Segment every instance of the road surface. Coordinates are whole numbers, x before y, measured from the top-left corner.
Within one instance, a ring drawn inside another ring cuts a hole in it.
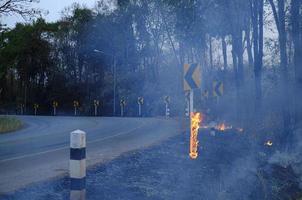
[[[90,166],[110,160],[123,153],[140,148],[146,147],[164,140],[179,133],[179,128],[176,121],[156,118],[111,118],[89,117],[78,117],[20,116],[19,118],[25,122],[25,128],[19,131],[12,133],[0,135],[0,195],[15,191],[32,183],[42,181],[68,173],[69,149],[69,133],[76,129],[84,130],[87,134],[87,165]]]

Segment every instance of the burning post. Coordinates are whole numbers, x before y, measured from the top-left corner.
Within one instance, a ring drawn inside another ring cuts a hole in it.
[[[198,131],[200,127],[201,126],[199,126],[202,120],[202,116],[201,113],[195,112],[197,113],[192,112],[191,114],[191,118],[190,137],[190,154],[191,159],[196,159],[198,156],[198,142],[199,144],[198,137]]]

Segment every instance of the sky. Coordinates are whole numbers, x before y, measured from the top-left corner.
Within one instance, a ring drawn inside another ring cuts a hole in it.
[[[85,5],[90,8],[94,7],[96,0],[40,0],[40,2],[38,3],[33,4],[33,7],[48,11],[48,14],[44,17],[47,21],[51,22],[59,20],[61,16],[61,12],[64,8],[69,6],[76,2],[82,5]],[[22,17],[15,15],[11,15],[13,16],[6,16],[1,19],[2,24],[7,24],[8,27],[14,27],[17,21],[18,22],[25,22]]]

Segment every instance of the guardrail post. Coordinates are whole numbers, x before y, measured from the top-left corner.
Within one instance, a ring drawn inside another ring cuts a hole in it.
[[[69,165],[70,171],[70,200],[85,200],[86,192],[86,133],[80,130],[76,130],[70,133],[70,161]]]

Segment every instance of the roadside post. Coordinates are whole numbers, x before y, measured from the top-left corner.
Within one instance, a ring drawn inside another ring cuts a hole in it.
[[[56,109],[58,106],[58,102],[57,101],[53,101],[53,105],[52,103],[53,107],[53,114],[55,117],[56,113]]]
[[[138,97],[138,110],[139,108],[138,112],[138,116],[140,116],[141,118],[142,114],[142,106],[144,102],[144,98],[142,97]]]
[[[77,109],[79,106],[79,101],[74,100],[73,102],[74,108],[74,114],[76,117],[77,113]]]
[[[70,160],[69,165],[70,185],[70,200],[85,200],[86,192],[86,133],[80,130],[76,130],[70,133]]]
[[[21,103],[20,106],[20,114],[23,115],[24,113],[24,109],[25,105]]]
[[[124,115],[124,110],[126,103],[127,102],[123,99],[120,100],[121,113],[121,117],[125,116]]]
[[[215,80],[213,82],[213,86],[212,84],[213,88],[212,89],[213,93],[213,97],[215,97],[217,101],[217,105],[219,103],[219,99],[222,95],[223,97],[224,90],[224,86],[223,82]]]
[[[37,114],[37,110],[39,107],[39,106],[36,102],[34,105],[34,113],[35,117]]]
[[[170,107],[169,109],[170,101],[170,96],[166,96],[164,97],[165,107],[165,116],[168,118],[170,115]]]
[[[201,71],[200,66],[196,63],[192,63],[194,64],[184,64],[184,85],[185,97],[188,103],[189,103],[188,107],[190,119],[190,151],[189,155],[191,159],[196,159],[198,155],[197,150],[198,144],[198,140],[197,138],[200,120],[201,116],[200,113],[194,112],[194,90],[200,88],[201,86]],[[187,96],[189,96],[189,100],[187,100]]]
[[[94,100],[94,115],[97,116],[97,111],[99,104],[99,100]]]
[[[190,92],[186,91],[185,92],[185,101],[186,105],[185,110],[185,115],[186,117],[190,117]]]

